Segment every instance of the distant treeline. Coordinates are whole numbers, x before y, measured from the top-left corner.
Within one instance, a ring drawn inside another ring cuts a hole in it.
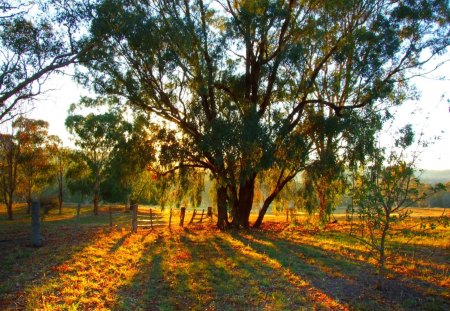
[[[450,208],[450,191],[446,190],[448,191],[443,191],[436,194],[432,196],[428,199],[428,202],[424,202],[424,203],[428,203],[428,206],[431,207],[441,207]]]

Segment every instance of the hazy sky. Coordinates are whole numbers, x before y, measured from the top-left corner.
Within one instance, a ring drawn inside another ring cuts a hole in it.
[[[408,123],[412,123],[416,131],[424,131],[426,138],[430,139],[439,135],[440,139],[423,151],[418,168],[436,170],[450,169],[450,105],[448,101],[450,97],[450,63],[448,62],[436,71],[424,77],[414,78],[414,82],[422,95],[420,101],[408,102],[397,111],[394,127],[399,127]],[[52,78],[49,83],[52,89],[42,96],[29,115],[30,118],[41,119],[48,121],[50,134],[57,134],[69,146],[73,145],[70,141],[70,135],[66,130],[64,124],[70,104],[78,101],[81,95],[85,95],[89,93],[71,81],[71,77],[58,75]],[[447,81],[438,79],[447,75]],[[446,53],[446,59],[450,59],[450,53]]]

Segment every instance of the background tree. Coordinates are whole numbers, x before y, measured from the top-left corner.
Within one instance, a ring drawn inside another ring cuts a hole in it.
[[[450,182],[447,182],[445,185],[446,190],[442,190],[429,197],[429,199],[424,201],[430,204],[426,206],[433,207],[441,207],[450,208]],[[427,189],[430,186],[428,185]]]
[[[41,120],[28,119],[20,116],[12,125],[16,130],[17,139],[20,143],[21,149],[19,160],[19,177],[20,191],[25,197],[28,207],[27,212],[30,213],[33,196],[41,191],[49,182],[51,178],[52,168],[48,146],[49,139],[48,132],[48,122]]]
[[[80,153],[83,160],[90,170],[93,192],[94,214],[98,215],[98,208],[100,197],[100,187],[101,183],[106,177],[108,165],[113,157],[113,153],[117,151],[117,147],[124,141],[131,130],[131,124],[125,121],[120,113],[116,111],[111,111],[103,114],[95,115],[91,113],[86,116],[72,114],[67,117],[66,122],[66,126],[71,134],[75,136],[75,145],[80,148]]]
[[[202,202],[203,198],[203,193],[205,186],[205,181],[204,183],[205,175],[203,170],[197,170],[191,169],[188,173],[189,186],[187,190],[187,194],[189,198],[189,202],[192,207],[195,208],[199,208]]]
[[[5,204],[9,221],[10,220],[13,220],[13,209],[14,197],[16,189],[18,172],[17,172],[20,153],[20,145],[15,136],[10,134],[0,134],[0,169],[2,202]]]
[[[209,170],[217,181],[218,227],[228,226],[226,209],[231,207],[234,216],[232,226],[248,228],[257,175],[276,165],[281,173],[275,188],[268,195],[255,225],[259,226],[269,205],[288,182],[303,169],[311,146],[306,130],[321,131],[308,117],[312,107],[329,107],[339,118],[348,119],[351,111],[367,107],[372,108],[386,104],[385,100],[402,94],[410,74],[435,55],[444,51],[449,43],[449,8],[446,0],[413,2],[371,1],[341,1],[337,2],[315,1],[233,1],[151,2],[141,3],[105,0],[98,4],[90,32],[93,40],[101,45],[84,62],[90,72],[80,78],[100,93],[124,97],[131,106],[159,116],[177,128],[179,152],[173,155],[177,166],[200,167]],[[430,58],[421,58],[425,50]],[[331,96],[322,96],[327,91]]]
[[[64,199],[65,179],[66,172],[68,168],[69,162],[69,157],[70,151],[64,147],[62,142],[60,138],[56,136],[50,136],[49,139],[48,150],[50,154],[48,155],[51,157],[53,168],[54,166],[53,173],[55,174],[57,183],[58,191],[58,202],[59,214],[63,213],[62,212],[62,207]]]
[[[78,61],[79,57],[85,53],[93,45],[83,45],[80,29],[88,18],[90,5],[85,1],[46,0],[40,1],[27,1],[1,0],[0,6],[0,124],[12,119],[20,112],[20,104],[31,100],[43,91],[43,84],[51,74],[60,72],[65,67]]]
[[[141,115],[134,115],[132,125],[128,127],[128,137],[119,140],[111,159],[108,167],[108,184],[110,195],[114,192],[120,196],[115,198],[124,201],[131,198],[135,202],[141,202],[146,197],[149,199],[146,187],[150,187],[151,177],[147,172],[148,167],[154,160],[154,154],[153,129],[147,118]]]
[[[69,162],[65,176],[66,181],[68,189],[72,195],[78,194],[83,201],[86,197],[92,196],[93,192],[92,186],[94,183],[90,169],[86,163],[81,152],[75,150],[71,150],[68,155]]]

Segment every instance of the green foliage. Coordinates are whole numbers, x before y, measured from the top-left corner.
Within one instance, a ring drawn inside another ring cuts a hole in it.
[[[151,182],[151,176],[147,173],[150,163],[154,162],[155,150],[155,145],[153,140],[154,128],[143,115],[136,115],[125,139],[119,140],[111,157],[108,166],[107,180],[105,182],[109,184],[107,187],[109,194],[104,193],[106,199],[114,201],[125,201],[129,195],[133,201],[138,202],[153,200],[149,196],[149,192],[147,188]]]
[[[17,184],[18,167],[18,163],[20,155],[20,147],[18,143],[17,139],[14,135],[6,134],[0,134],[0,166],[1,188],[2,200],[6,207],[8,215],[8,219],[11,220],[13,219],[13,212],[12,207]]]
[[[16,194],[24,196],[30,207],[32,197],[37,195],[50,183],[53,176],[53,166],[50,160],[51,159],[49,146],[50,142],[50,138],[48,134],[48,122],[41,120],[36,120],[20,117],[12,124],[17,132],[17,140],[21,150],[18,160],[18,178],[19,188]]]
[[[52,0],[30,1],[2,0],[0,4],[0,48],[2,52],[0,56],[0,123],[10,120],[21,113],[20,105],[29,101],[41,93],[42,86],[50,75],[58,72],[63,68],[76,62],[81,54],[91,47],[81,45],[82,38],[80,27],[88,17],[89,5],[84,1],[74,1]]]
[[[406,149],[414,143],[414,133],[411,126],[407,126],[399,131],[400,137],[396,139],[395,146],[400,148],[396,150],[392,149],[388,154],[385,150],[380,150],[368,159],[371,165],[361,166],[354,176],[353,191],[353,201],[360,219],[359,227],[356,231],[360,239],[371,251],[373,256],[377,261],[379,277],[377,286],[381,287],[384,276],[385,264],[392,254],[389,254],[388,242],[391,238],[391,231],[392,227],[408,218],[412,212],[409,208],[413,203],[421,201],[443,188],[443,184],[432,187],[424,188],[419,179],[415,177],[414,163],[417,158],[417,154],[412,154],[412,158],[409,163],[404,160]],[[434,230],[434,224],[430,224],[429,228]]]
[[[418,6],[412,1],[398,3],[390,1],[287,2],[281,1],[244,1],[215,6],[203,1],[169,3],[156,1],[142,3],[105,0],[98,4],[89,30],[92,42],[99,43],[98,48],[90,50],[83,60],[88,70],[80,73],[79,78],[100,94],[125,98],[128,106],[150,113],[168,122],[160,132],[161,161],[173,167],[200,167],[210,171],[219,184],[227,187],[227,193],[217,205],[224,207],[229,203],[235,208],[235,226],[248,226],[248,219],[253,202],[255,178],[266,170],[275,167],[283,173],[264,203],[269,203],[293,177],[311,163],[339,163],[340,152],[335,148],[323,155],[312,156],[320,142],[329,137],[358,151],[347,158],[355,162],[374,149],[371,142],[365,143],[363,133],[374,134],[381,120],[377,113],[389,104],[397,104],[408,97],[407,74],[422,65],[421,52],[439,54],[449,46],[449,9],[445,0],[422,1]],[[365,129],[363,120],[373,122]],[[352,129],[352,120],[358,120],[356,127]],[[329,161],[327,155],[335,157],[337,161]]]
[[[79,152],[73,150],[69,155],[70,163],[65,176],[67,181],[67,185],[69,190],[72,194],[76,193],[80,193],[82,197],[87,196],[92,194],[92,190],[93,179],[91,174],[89,168],[86,163],[83,159],[83,155]]]
[[[79,156],[89,170],[89,175],[81,176],[83,180],[80,185],[84,187],[85,184],[90,184],[93,190],[94,213],[97,214],[99,200],[100,200],[100,184],[105,181],[112,160],[120,151],[119,147],[124,145],[128,136],[132,130],[132,125],[124,120],[120,112],[116,111],[111,111],[96,115],[91,113],[86,116],[70,114],[65,121],[69,132],[75,135],[75,145],[80,148],[79,152]]]

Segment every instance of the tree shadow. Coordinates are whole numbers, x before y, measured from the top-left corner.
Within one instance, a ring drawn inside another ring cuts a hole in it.
[[[149,247],[147,251],[140,260],[137,274],[128,287],[123,289],[120,293],[118,308],[123,309],[168,310],[260,310],[264,309],[283,310],[295,310],[320,306],[322,302],[313,300],[310,291],[310,286],[300,279],[296,279],[280,271],[279,264],[273,262],[265,255],[258,254],[227,233],[216,233],[212,235],[184,231],[179,235],[165,236],[162,242]],[[334,301],[332,305],[323,304],[322,308],[329,306],[335,309],[339,309],[340,303]]]
[[[83,249],[94,242],[97,235],[104,230],[97,228],[82,228],[75,230],[71,227],[64,226],[44,228],[42,234],[44,238],[43,246],[39,248],[33,248],[30,246],[31,226],[27,224],[18,229],[18,236],[10,241],[7,248],[1,248],[0,253],[0,261],[2,264],[0,271],[0,309],[9,309],[12,305],[16,309],[26,309],[27,301],[26,293],[29,287],[38,284],[45,284],[46,281],[58,275],[57,267],[61,265],[72,258]]]
[[[124,235],[113,245],[109,251],[109,253],[113,253],[117,251],[124,243],[126,240],[132,233],[128,232],[130,233],[128,233]]]
[[[257,232],[250,234],[244,234],[240,232],[235,232],[232,237],[239,240],[259,253],[264,254],[275,260],[298,276],[307,280],[315,288],[337,301],[341,301],[353,308],[379,308],[388,309],[419,308],[435,307],[439,310],[445,310],[449,304],[441,297],[429,297],[421,290],[411,287],[410,283],[399,280],[386,280],[382,291],[374,290],[374,285],[377,277],[374,272],[374,267],[369,264],[349,259],[336,253],[311,245],[294,243],[288,240],[276,237],[263,232]],[[436,286],[435,284],[424,282],[429,287]]]

